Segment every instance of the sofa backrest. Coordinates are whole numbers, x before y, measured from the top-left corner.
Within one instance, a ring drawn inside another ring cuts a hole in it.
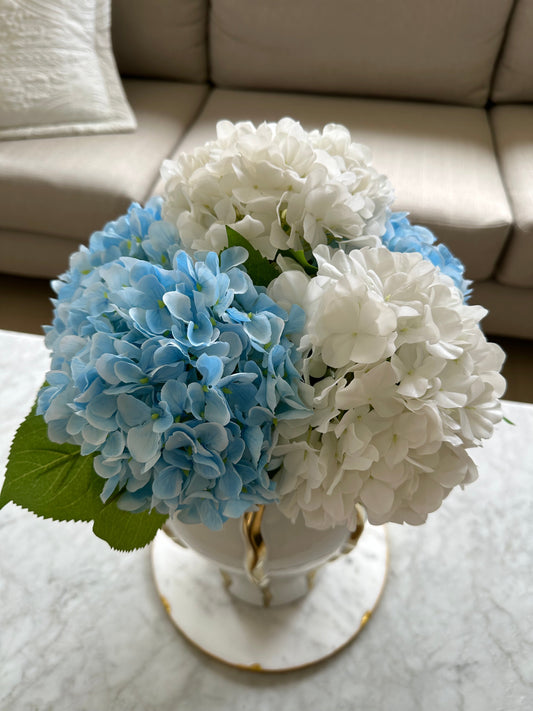
[[[533,0],[518,0],[512,16],[494,80],[493,90],[491,96],[492,100],[498,103],[507,102],[533,102]]]
[[[206,40],[208,0],[112,0],[112,37],[115,56],[121,75],[166,79],[191,82],[205,82],[207,78],[207,44]]]
[[[211,79],[220,87],[301,91],[366,96],[377,96],[456,103],[474,106],[483,106],[488,97],[494,67],[514,0],[211,0],[210,29]]]

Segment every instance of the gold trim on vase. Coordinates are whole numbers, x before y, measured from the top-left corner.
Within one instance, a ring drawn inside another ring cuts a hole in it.
[[[356,513],[356,526],[355,530],[351,532],[347,539],[338,552],[329,558],[326,562],[326,564],[332,562],[345,555],[348,555],[356,546],[364,530],[366,519],[364,509],[358,504],[355,505]]]
[[[222,569],[220,569],[220,573],[222,578],[224,587],[227,589],[229,589],[234,581],[228,572]]]
[[[272,595],[269,585],[269,579],[265,569],[267,557],[267,547],[262,534],[261,529],[265,506],[261,504],[256,511],[244,513],[242,520],[242,530],[245,546],[244,568],[249,581],[260,589],[263,599],[263,606],[268,607],[272,599]]]

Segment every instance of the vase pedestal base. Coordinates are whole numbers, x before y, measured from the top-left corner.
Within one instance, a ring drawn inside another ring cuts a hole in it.
[[[388,548],[385,528],[366,525],[354,550],[316,570],[316,575],[309,575],[309,592],[300,599],[285,605],[266,607],[255,606],[237,599],[229,593],[230,579],[224,578],[216,567],[193,551],[176,544],[164,531],[159,531],[152,545],[153,572],[157,589],[166,611],[182,634],[195,646],[210,656],[229,665],[254,671],[275,672],[303,668],[330,657],[351,642],[368,622],[381,596],[388,569]]]

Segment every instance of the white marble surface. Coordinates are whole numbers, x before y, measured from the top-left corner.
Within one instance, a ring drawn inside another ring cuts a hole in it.
[[[0,513],[0,709],[8,711],[79,711],[138,710],[220,711],[290,709],[316,711],[364,709],[371,711],[519,711],[533,708],[533,598],[531,594],[533,559],[533,406],[505,402],[505,413],[517,426],[501,424],[495,437],[475,454],[481,478],[462,492],[456,490],[423,528],[389,526],[390,552],[390,577],[377,613],[350,647],[320,666],[286,674],[263,675],[229,668],[196,651],[178,634],[162,607],[151,578],[149,550],[128,554],[114,553],[84,525],[47,522],[9,504]],[[10,439],[44,376],[47,360],[40,338],[0,333],[0,479],[3,474]]]

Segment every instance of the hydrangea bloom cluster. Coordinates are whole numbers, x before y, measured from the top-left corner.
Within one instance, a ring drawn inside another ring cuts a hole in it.
[[[249,254],[241,247],[232,247],[221,254],[207,253],[191,256],[181,249],[176,229],[160,220],[160,202],[151,202],[144,210],[134,204],[127,215],[93,236],[89,246],[72,257],[69,272],[54,283],[58,295],[53,326],[47,329],[46,342],[52,353],[52,365],[38,402],[38,413],[44,415],[51,441],[80,444],[82,456],[95,453],[94,470],[104,479],[102,497],[106,501],[114,492],[120,493],[118,506],[134,512],[154,508],[163,513],[177,513],[186,522],[200,522],[216,530],[229,517],[237,517],[252,506],[276,499],[275,485],[265,470],[277,437],[276,423],[309,414],[299,397],[299,356],[288,336],[297,334],[303,326],[303,313],[297,306],[286,313],[260,288],[256,288],[241,266]]]
[[[352,246],[377,245],[379,235],[384,234],[387,211],[394,197],[389,180],[372,169],[369,148],[352,142],[346,127],[330,124],[321,131],[306,132],[299,123],[287,117],[276,123],[263,123],[257,128],[250,122],[231,123],[223,120],[217,124],[217,139],[163,164],[162,174],[166,181],[166,198],[163,212],[165,219],[176,225],[187,249],[220,250],[227,245],[225,225],[229,225],[245,237],[264,257],[274,260],[279,249],[305,250],[334,241]]]
[[[455,486],[473,481],[477,472],[467,450],[490,436],[501,415],[499,400],[506,386],[499,372],[505,356],[499,347],[486,341],[479,324],[486,311],[464,303],[469,291],[462,264],[425,228],[411,225],[405,213],[391,213],[393,194],[389,181],[371,167],[369,149],[354,143],[345,127],[330,124],[321,131],[306,132],[291,118],[275,123],[218,123],[216,140],[164,164],[165,199],[132,206],[126,215],[97,232],[71,259],[69,271],[56,282],[55,321],[45,334],[53,364],[38,403],[53,441],[80,444],[82,455],[94,455],[94,469],[103,480],[102,499],[117,495],[119,507],[135,512],[152,509],[215,529],[259,504],[275,501],[291,520],[302,514],[309,527],[356,526],[356,504],[363,504],[371,523],[395,522],[422,523]]]
[[[498,399],[506,386],[499,372],[505,357],[499,346],[487,342],[478,324],[486,312],[481,307],[464,305],[462,293],[448,276],[418,253],[392,252],[384,247],[355,250],[348,253],[319,246],[314,253],[319,266],[317,277],[310,278],[300,272],[285,272],[270,285],[270,292],[280,303],[297,302],[307,311],[307,327],[300,346],[307,356],[302,369],[313,386],[313,414],[305,421],[280,424],[281,435],[270,466],[281,466],[277,477],[281,511],[294,520],[301,511],[309,527],[323,528],[341,524],[356,526],[354,504],[363,503],[371,523],[395,522],[422,523],[440,504],[454,486],[468,483],[476,477],[476,467],[466,451],[492,434],[494,424],[502,418]]]
[[[230,226],[245,237],[266,258],[277,261],[282,269],[294,268],[294,262],[284,258],[281,253],[289,249],[300,250],[312,261],[312,249],[323,243],[348,251],[352,249],[383,244],[392,251],[418,252],[449,276],[467,297],[471,283],[464,279],[464,265],[442,244],[435,244],[436,238],[426,227],[412,225],[404,212],[391,213],[390,207],[394,196],[390,182],[372,167],[371,154],[367,147],[353,142],[347,128],[330,123],[321,131],[306,132],[298,122],[286,117],[276,123],[263,123],[256,128],[251,122],[220,121],[217,125],[217,138],[187,154],[179,154],[176,160],[163,162],[162,174],[166,181],[163,213],[166,220],[177,226],[186,250],[219,250],[227,246],[226,226]]]

